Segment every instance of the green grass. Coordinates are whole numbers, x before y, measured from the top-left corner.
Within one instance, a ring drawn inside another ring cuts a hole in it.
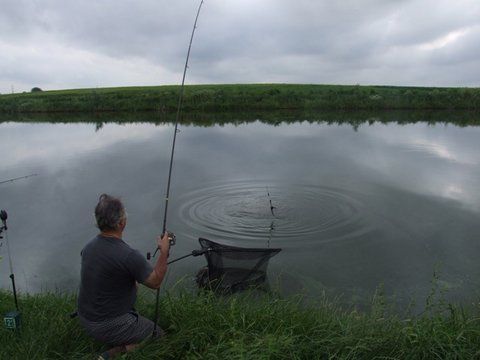
[[[480,88],[438,88],[416,87],[321,85],[273,84],[233,84],[231,85],[186,85],[183,108],[186,112],[199,111],[250,111],[283,109],[296,110],[377,110],[384,109],[449,110],[466,109],[476,111],[480,110]],[[180,86],[171,86],[82,89],[0,95],[0,113],[59,112],[154,111],[165,113],[174,113],[177,107]]]
[[[219,298],[209,293],[197,294],[179,293],[161,297],[160,316],[161,326],[169,332],[166,338],[158,342],[147,342],[143,347],[126,357],[130,359],[365,359],[472,359],[480,356],[480,304],[475,304],[468,310],[448,305],[440,307],[430,305],[429,310],[420,316],[393,316],[380,295],[374,297],[370,311],[344,310],[333,301],[322,299],[313,304],[305,305],[300,298],[282,299],[273,295],[260,298],[247,295],[225,298]],[[50,294],[24,295],[20,299],[24,322],[22,331],[15,333],[5,329],[0,329],[0,359],[91,359],[104,348],[86,336],[80,327],[77,319],[69,319],[68,314],[75,309],[75,298],[71,295]],[[138,310],[152,319],[154,311],[152,293],[146,292],[138,299]],[[0,310],[3,314],[12,307],[11,293],[0,292]]]

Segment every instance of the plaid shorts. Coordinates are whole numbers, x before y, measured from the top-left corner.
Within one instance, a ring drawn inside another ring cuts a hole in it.
[[[79,317],[81,325],[85,328],[86,332],[95,339],[110,346],[118,346],[132,344],[136,344],[141,342],[149,337],[152,337],[154,326],[154,322],[140,315],[136,311],[132,311],[115,318],[109,319],[99,322],[90,321],[80,316]],[[154,337],[160,337],[164,336],[164,332],[157,324],[157,331]]]

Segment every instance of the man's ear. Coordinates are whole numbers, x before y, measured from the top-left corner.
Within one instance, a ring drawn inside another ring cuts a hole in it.
[[[126,217],[125,217],[121,219],[119,223],[119,227],[121,228],[122,231],[125,228],[127,221]]]

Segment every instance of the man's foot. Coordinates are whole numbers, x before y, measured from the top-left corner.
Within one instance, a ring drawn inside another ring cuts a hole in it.
[[[97,360],[105,360],[110,359],[110,356],[108,352],[106,352],[108,351],[104,352],[98,356]]]
[[[138,346],[138,344],[127,344],[129,345],[118,346],[110,349],[100,354],[96,360],[108,360],[116,358],[117,356],[125,353],[131,351],[135,350]]]

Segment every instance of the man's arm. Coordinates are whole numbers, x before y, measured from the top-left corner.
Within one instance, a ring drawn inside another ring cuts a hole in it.
[[[157,289],[161,287],[160,286],[165,276],[167,269],[168,256],[169,252],[170,243],[168,235],[166,231],[163,237],[157,237],[157,244],[160,250],[160,255],[156,263],[152,272],[143,283],[146,286],[153,289]]]

